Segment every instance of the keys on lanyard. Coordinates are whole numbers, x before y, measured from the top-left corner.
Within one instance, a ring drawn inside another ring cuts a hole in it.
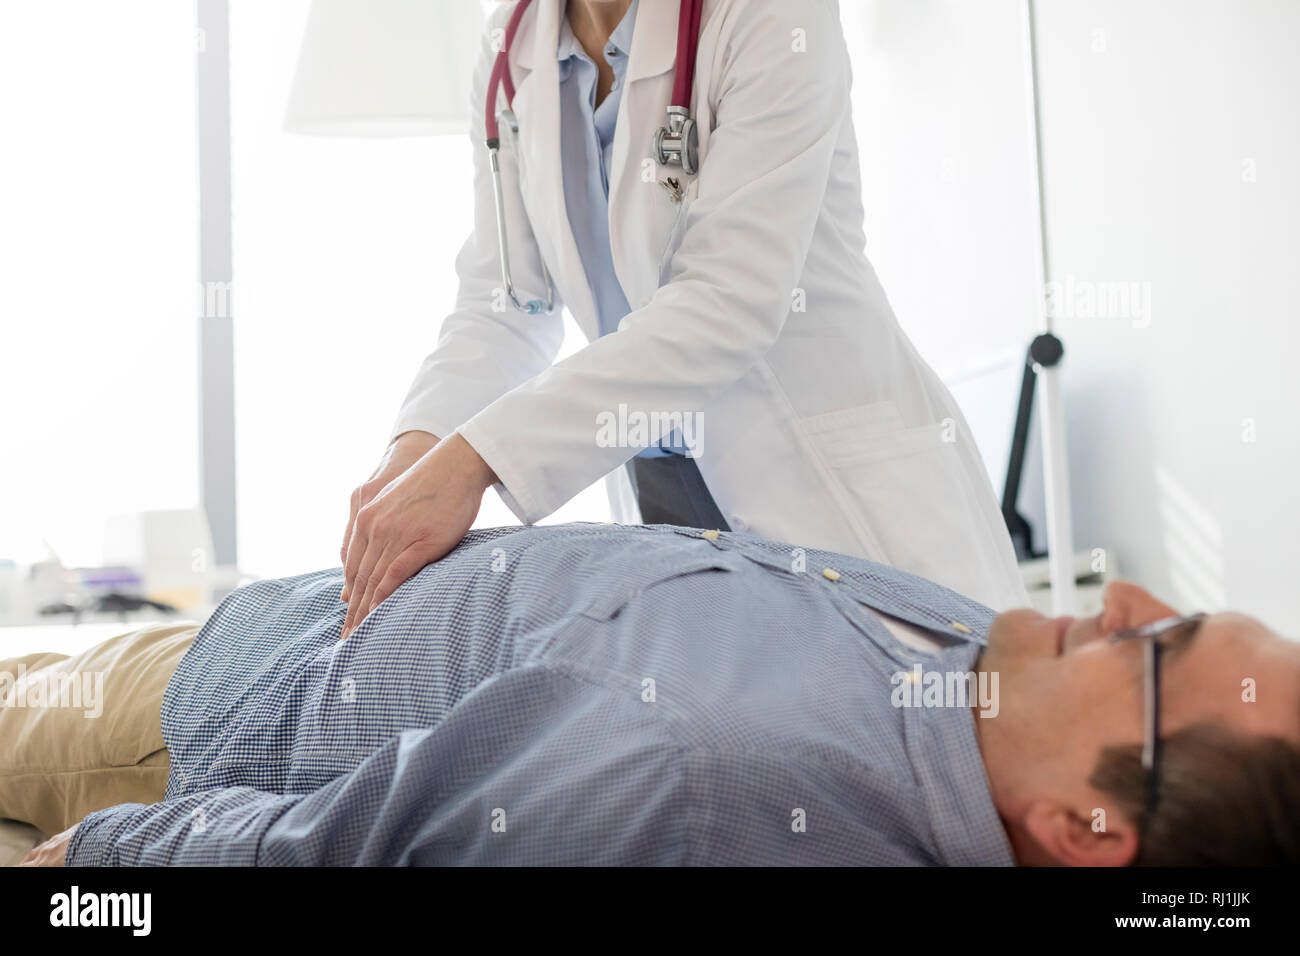
[[[658,182],[665,190],[674,204],[681,204],[684,199],[685,191],[680,182],[676,177],[666,177]]]

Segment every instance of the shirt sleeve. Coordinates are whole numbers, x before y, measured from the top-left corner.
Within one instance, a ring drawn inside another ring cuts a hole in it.
[[[242,787],[209,790],[151,805],[125,804],[88,816],[73,834],[67,859],[70,865],[451,865],[680,863],[687,846],[685,823],[692,817],[681,785],[683,769],[663,718],[630,687],[627,692],[595,688],[588,681],[542,668],[527,668],[506,675],[466,701],[435,728],[403,732],[367,757],[355,769],[306,794],[280,795]]]
[[[798,760],[752,747],[736,748],[702,723],[685,743],[663,703],[642,703],[633,684],[625,690],[597,689],[586,678],[539,667],[504,676],[497,691],[477,695],[435,729],[402,732],[348,773],[307,794],[280,795],[243,787],[209,790],[152,805],[126,804],[92,814],[75,830],[66,859],[70,865],[388,866],[393,865],[736,865],[916,864],[936,861],[933,848],[899,808],[917,804],[914,784],[832,754]]]
[[[259,864],[259,843],[287,810],[305,798],[296,795],[284,796],[244,787],[208,791],[152,805],[122,804],[89,815],[76,827],[65,859],[70,866],[225,865],[230,866],[251,866]]]

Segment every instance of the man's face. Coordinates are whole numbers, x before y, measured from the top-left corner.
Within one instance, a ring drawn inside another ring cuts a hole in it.
[[[1113,632],[1174,616],[1176,612],[1133,584],[1114,583],[1106,589],[1103,614],[1087,619],[1048,618],[1029,609],[1002,613],[992,626],[979,669],[999,672],[1001,710],[989,730],[1003,746],[986,751],[995,800],[1005,817],[1031,799],[1062,799],[1086,817],[1090,807],[1104,804],[1087,783],[1104,747],[1143,743],[1143,641],[1108,641]],[[1213,614],[1193,630],[1171,634],[1162,657],[1161,732],[1164,737],[1192,724],[1209,723],[1247,733],[1300,739],[1300,645],[1280,637],[1252,618],[1234,614]]]

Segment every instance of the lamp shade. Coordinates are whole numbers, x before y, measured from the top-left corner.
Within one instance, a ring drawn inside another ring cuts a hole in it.
[[[481,46],[484,18],[481,0],[312,0],[284,123],[286,131],[307,134],[370,137],[413,136],[464,133],[468,128],[470,87],[475,61]]]

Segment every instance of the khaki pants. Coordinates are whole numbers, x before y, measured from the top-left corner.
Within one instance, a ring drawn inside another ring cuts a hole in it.
[[[165,686],[198,631],[197,623],[155,625],[110,639],[78,655],[38,654],[0,662],[0,816],[29,823],[49,834],[62,832],[94,811],[126,802],[152,803],[162,800],[170,766],[160,729],[160,709]]]

